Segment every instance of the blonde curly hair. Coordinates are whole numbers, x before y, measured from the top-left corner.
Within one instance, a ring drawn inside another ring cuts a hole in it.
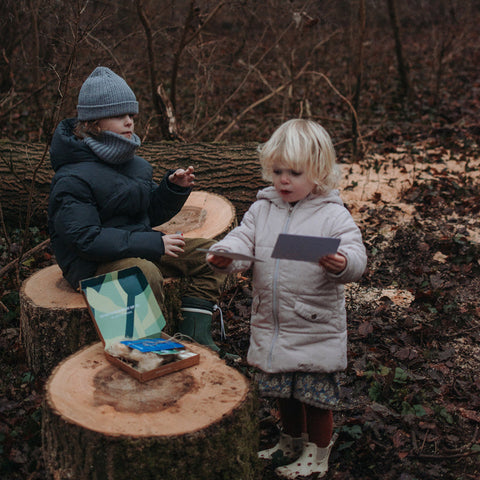
[[[265,180],[271,182],[274,164],[287,167],[295,171],[304,172],[309,180],[316,185],[312,193],[324,194],[338,187],[340,179],[340,169],[336,161],[336,156],[332,141],[326,130],[318,123],[310,120],[300,119],[292,119],[282,124],[273,134],[267,142],[259,146],[260,163],[262,168],[262,175]]]

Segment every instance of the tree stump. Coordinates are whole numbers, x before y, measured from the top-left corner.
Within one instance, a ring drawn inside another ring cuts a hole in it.
[[[35,374],[42,375],[48,374],[55,365],[62,359],[76,351],[80,347],[99,339],[82,294],[73,290],[64,278],[58,265],[52,265],[37,272],[24,281],[20,293],[20,320],[21,338],[25,351],[28,365]]]
[[[104,354],[102,343],[95,343],[70,356],[57,366],[47,382],[42,421],[42,445],[47,473],[52,479],[101,480],[159,479],[166,480],[257,480],[257,453],[259,438],[256,415],[258,405],[255,393],[248,380],[207,348],[188,343],[187,347],[200,355],[200,364],[142,383],[108,362]]]
[[[41,376],[49,374],[58,362],[87,344],[99,339],[82,294],[73,290],[64,278],[58,265],[52,265],[37,272],[24,281],[20,293],[20,314],[21,336],[28,364],[34,373]],[[180,213],[165,224],[157,228],[169,234],[181,230],[185,237],[219,238],[236,225],[235,210],[231,202],[219,195],[201,191],[192,192]],[[178,279],[166,279],[165,284],[166,301],[162,310],[167,322],[165,333],[173,334],[179,313],[181,290],[184,284]]]

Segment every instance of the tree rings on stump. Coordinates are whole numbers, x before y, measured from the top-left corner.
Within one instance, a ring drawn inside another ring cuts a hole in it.
[[[140,382],[107,361],[101,343],[96,343],[67,358],[53,371],[46,385],[46,396],[43,409],[42,442],[47,473],[54,479],[98,480],[103,479],[126,480],[146,478],[168,480],[256,479],[257,467],[258,431],[256,415],[257,401],[249,381],[237,370],[228,366],[215,353],[204,347],[188,343],[187,347],[200,355],[200,364],[144,383]]]
[[[185,237],[192,238],[198,238],[217,239],[221,237],[233,228],[236,224],[236,213],[233,204],[223,196],[203,191],[193,191],[190,195],[180,212],[168,222],[154,228],[167,234],[172,234],[181,231]]]

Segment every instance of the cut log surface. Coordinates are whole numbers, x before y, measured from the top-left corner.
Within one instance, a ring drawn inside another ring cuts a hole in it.
[[[258,432],[256,417],[256,398],[248,380],[238,371],[228,366],[215,353],[203,347],[186,342],[187,347],[200,355],[200,364],[142,383],[108,362],[101,343],[96,343],[67,358],[53,371],[47,383],[43,414],[42,435],[44,456],[47,472],[55,479],[113,479],[117,480],[138,478],[163,479],[220,479],[256,479]]]
[[[155,229],[167,234],[171,234],[180,231],[188,238],[200,238],[217,239],[225,234],[235,226],[236,222],[235,208],[231,202],[223,196],[203,191],[195,191],[190,194],[188,199],[180,212],[168,222],[157,227]]]
[[[258,190],[267,184],[261,178],[261,172],[255,143],[232,145],[217,143],[196,143],[157,142],[144,144],[137,153],[150,162],[153,168],[155,181],[160,181],[168,169],[185,168],[191,165],[195,168],[196,188],[222,195],[233,203],[239,221],[254,199]],[[48,196],[51,180],[53,176],[49,155],[44,156],[45,146],[41,144],[27,144],[20,142],[2,141],[0,145],[0,178],[2,178],[2,188],[0,192],[0,201],[6,221],[13,224],[24,218],[27,207],[29,192],[33,184],[34,197],[33,212],[35,222],[45,222]]]

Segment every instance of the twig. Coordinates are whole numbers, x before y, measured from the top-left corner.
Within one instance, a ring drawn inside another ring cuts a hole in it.
[[[21,105],[23,103],[35,96],[53,82],[54,80],[52,79],[39,87],[28,95],[24,97],[15,104],[13,105],[8,109],[2,112],[0,112],[0,118],[4,117]]]
[[[227,310],[229,310],[233,301],[235,298],[239,290],[239,286],[237,284],[237,286],[234,293],[231,297],[229,302],[227,306]]]
[[[359,125],[357,113],[351,102],[343,95],[339,92],[326,75],[320,72],[310,71],[309,73],[316,76],[319,76],[324,79],[334,92],[348,105],[351,110],[356,122],[357,126]],[[358,137],[362,145],[362,150],[366,152],[363,136],[358,133]]]
[[[89,34],[88,32],[87,37],[93,40],[99,44],[110,56],[112,59],[116,64],[119,70],[122,70],[120,63],[109,47],[106,45],[99,39],[94,36],[90,33]],[[87,40],[85,41],[89,44],[91,43]]]
[[[5,221],[4,217],[3,212],[2,202],[0,200],[0,224],[2,228],[3,233],[7,243],[8,247],[10,247],[10,238],[7,232]]]
[[[440,454],[427,454],[415,453],[414,456],[420,459],[431,460],[442,459],[446,459],[461,458],[473,455],[479,455],[479,451],[464,451],[471,448],[477,441],[478,434],[479,430],[479,426],[476,426],[473,436],[470,442],[461,448],[452,450],[444,450],[444,453]],[[423,450],[427,436],[427,432],[426,434],[420,451]],[[413,442],[415,447],[416,442]],[[414,438],[412,435],[412,440]]]
[[[414,453],[415,458],[417,458],[423,460],[433,460],[448,459],[461,458],[470,456],[479,455],[479,451],[469,451],[471,452],[467,452],[455,454],[437,454],[439,455],[431,454],[419,454],[415,455]]]
[[[268,100],[282,91],[290,85],[304,74],[306,69],[310,64],[308,61],[297,74],[295,77],[279,87],[270,93],[247,107],[237,116],[235,118],[220,134],[215,137],[214,142],[219,142],[223,136],[231,130],[237,122],[239,120],[251,110]]]
[[[230,101],[241,89],[245,84],[247,80],[253,71],[255,71],[256,67],[263,62],[265,58],[271,51],[277,47],[280,41],[287,32],[289,31],[293,24],[293,22],[289,24],[289,25],[277,38],[275,42],[265,51],[254,65],[250,67],[248,71],[245,76],[235,90],[228,96],[210,119],[204,124],[195,132],[195,136],[197,136],[213,122],[214,122],[226,106]]]
[[[176,109],[176,86],[178,75],[178,71],[180,63],[180,58],[187,45],[193,41],[201,32],[217,13],[226,3],[225,1],[220,1],[209,14],[203,23],[194,32],[188,39],[187,34],[192,25],[191,25],[194,15],[194,10],[195,0],[191,0],[190,5],[189,12],[186,18],[181,38],[177,48],[174,54],[174,59],[172,68],[171,79],[170,101],[174,109]]]
[[[42,242],[36,246],[24,253],[20,256],[10,262],[6,265],[0,269],[0,278],[2,277],[12,268],[25,258],[30,256],[36,253],[46,247],[50,243],[50,239],[47,239]]]

